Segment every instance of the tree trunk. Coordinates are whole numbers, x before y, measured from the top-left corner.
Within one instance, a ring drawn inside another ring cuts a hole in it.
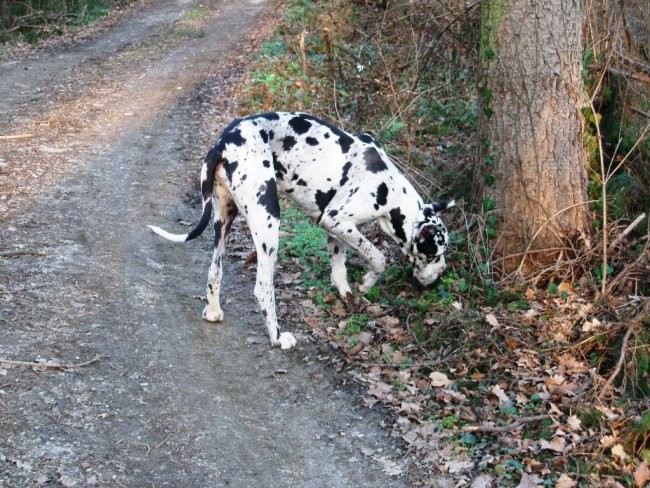
[[[561,258],[569,243],[576,244],[576,237],[585,238],[590,227],[587,198],[586,154],[583,147],[581,105],[583,86],[581,74],[583,8],[580,0],[482,0],[481,49],[483,79],[480,92],[482,109],[480,128],[483,199],[483,211],[492,211],[497,218],[488,219],[488,235],[503,272],[528,275]]]

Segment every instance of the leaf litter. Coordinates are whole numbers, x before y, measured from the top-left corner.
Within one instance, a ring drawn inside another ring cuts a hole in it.
[[[603,352],[600,334],[613,341],[624,327],[615,314],[605,314],[569,284],[561,283],[555,296],[541,290],[526,289],[526,309],[478,306],[461,296],[450,302],[432,304],[428,310],[414,312],[413,303],[419,292],[407,285],[396,299],[362,303],[358,299],[354,310],[329,291],[303,291],[290,288],[299,272],[293,262],[283,264],[279,274],[293,279],[280,279],[278,295],[301,306],[282,308],[281,319],[292,324],[306,323],[312,336],[331,345],[339,353],[322,357],[347,372],[366,389],[364,404],[370,408],[385,407],[391,414],[390,433],[405,443],[409,455],[402,462],[415,465],[426,474],[419,482],[420,486],[522,487],[553,486],[557,488],[580,486],[610,487],[623,486],[645,487],[650,479],[647,453],[636,444],[636,452],[625,450],[626,433],[650,405],[647,399],[634,402],[620,402],[627,392],[619,382],[608,382],[602,354],[598,360],[593,349]],[[350,333],[349,320],[362,314],[365,320],[360,330]],[[391,283],[382,282],[382,296],[390,295]]]

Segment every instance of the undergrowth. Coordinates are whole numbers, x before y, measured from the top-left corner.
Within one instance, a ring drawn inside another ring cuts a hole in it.
[[[347,359],[363,367],[370,397],[394,408],[400,420],[392,427],[417,452],[431,443],[451,456],[438,458],[438,469],[486,474],[500,486],[514,486],[527,476],[548,487],[576,478],[581,486],[605,478],[630,485],[643,460],[650,463],[649,395],[650,361],[647,281],[648,263],[640,258],[647,252],[647,219],[630,230],[627,241],[613,241],[634,214],[648,208],[648,141],[639,137],[639,119],[627,117],[621,95],[626,88],[616,76],[603,77],[603,54],[596,49],[585,52],[583,76],[592,103],[586,114],[585,147],[593,159],[590,190],[595,216],[610,212],[610,257],[605,275],[599,267],[602,249],[575,260],[575,280],[547,269],[541,289],[531,281],[501,283],[494,280],[491,244],[496,237],[493,202],[484,201],[480,208],[472,208],[474,156],[477,152],[477,93],[473,63],[477,41],[478,3],[468,5],[451,0],[434,7],[425,2],[363,2],[295,0],[287,4],[278,30],[260,51],[242,91],[249,112],[273,110],[309,111],[346,128],[373,132],[425,198],[452,196],[465,204],[445,218],[450,230],[449,271],[427,290],[414,283],[410,266],[395,252],[379,282],[362,298],[342,300],[330,286],[325,233],[291,205],[284,212],[283,264],[298,266],[301,285],[317,304],[320,319],[308,320],[314,331],[342,347]],[[351,254],[347,269],[350,283],[358,282],[364,271]],[[606,175],[596,169],[604,146],[609,163]],[[376,230],[368,229],[374,241],[381,239]],[[632,298],[617,298],[624,289]],[[608,294],[595,293],[602,286]]]
[[[86,25],[105,16],[114,8],[128,4],[131,0],[28,0],[20,2],[12,1],[3,1],[0,5],[1,12],[0,21],[0,42],[13,42],[20,41],[28,43],[36,43],[41,39],[54,35],[62,34],[67,29]]]

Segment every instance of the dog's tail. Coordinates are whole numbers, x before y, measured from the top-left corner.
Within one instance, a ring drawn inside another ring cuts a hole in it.
[[[212,198],[216,168],[222,161],[221,155],[223,150],[222,144],[216,144],[208,153],[204,160],[201,171],[202,214],[199,222],[188,234],[172,234],[157,226],[147,225],[152,231],[168,240],[175,242],[185,242],[193,239],[199,236],[209,224],[212,210]]]

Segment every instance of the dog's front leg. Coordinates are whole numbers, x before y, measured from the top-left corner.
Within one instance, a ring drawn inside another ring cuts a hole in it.
[[[328,235],[328,240],[327,245],[330,256],[331,276],[331,282],[337,289],[342,298],[347,299],[347,295],[351,293],[351,289],[347,279],[347,269],[345,264],[346,258],[346,252],[347,246],[341,241],[333,237]]]
[[[342,242],[350,248],[356,251],[369,265],[370,269],[363,277],[359,286],[359,291],[364,294],[374,285],[385,268],[386,259],[382,253],[366,238],[359,231],[353,223],[349,222],[335,222],[328,217],[321,219],[320,223],[327,231],[331,235]]]

